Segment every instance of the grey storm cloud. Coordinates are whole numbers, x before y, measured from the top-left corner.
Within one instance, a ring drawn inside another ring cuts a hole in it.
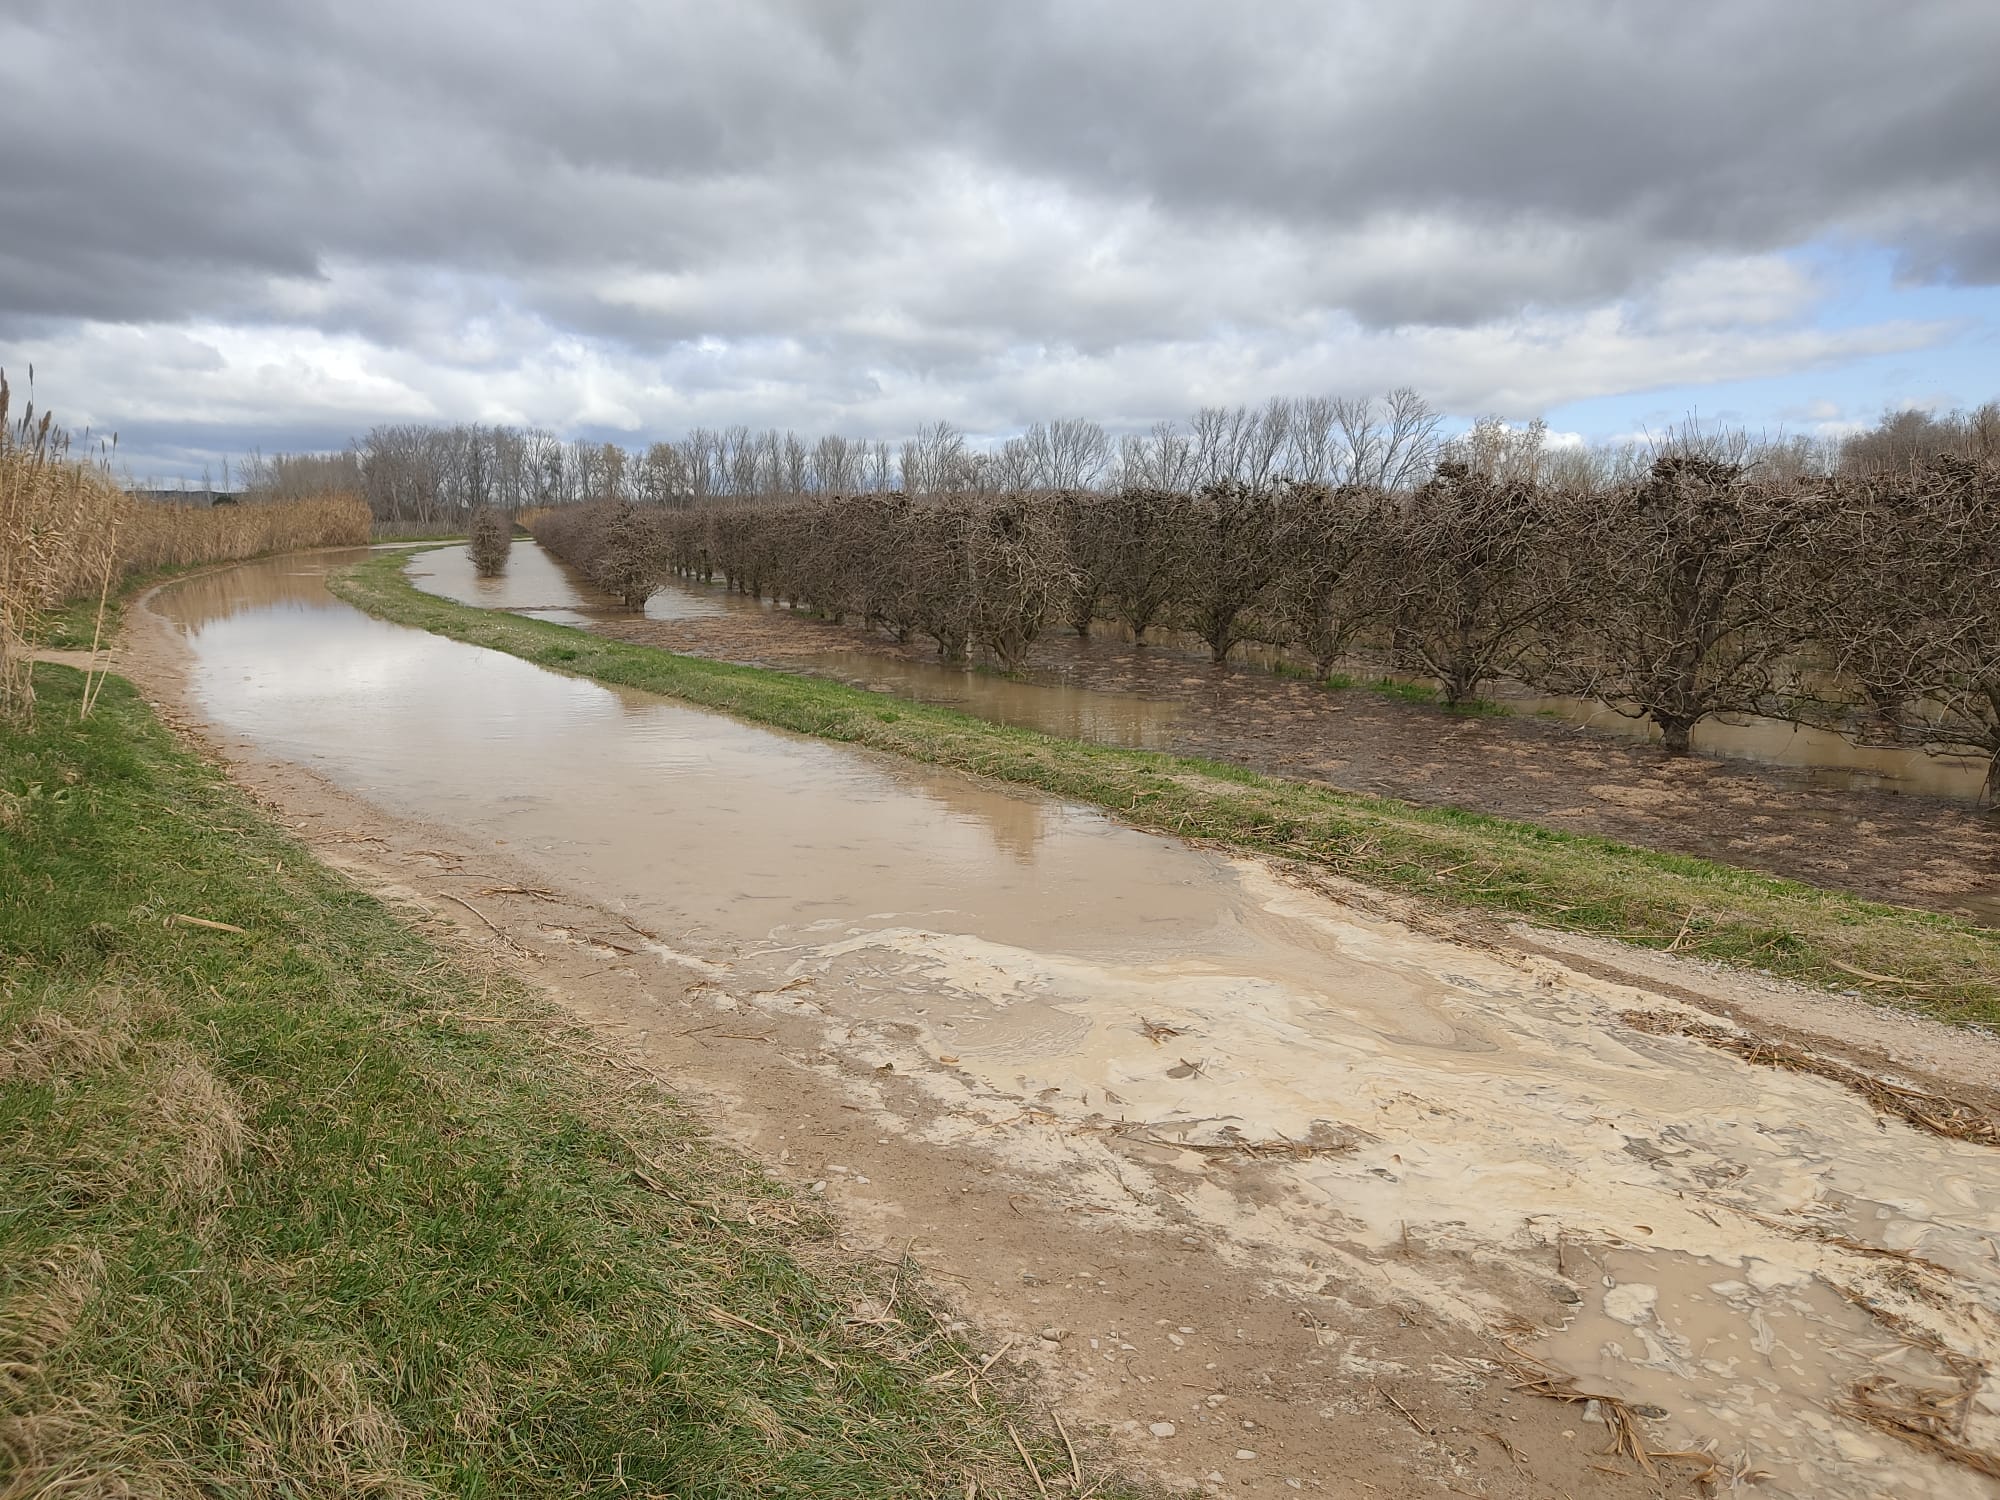
[[[1835,237],[1888,247],[1909,277],[1969,283],[2000,279],[2000,116],[1991,82],[2000,8],[1986,0],[1891,7],[1872,0],[1518,4],[1013,0],[1002,6],[936,0],[526,4],[474,0],[0,0],[0,341],[90,324],[306,327],[464,368],[517,362],[527,343],[574,337],[631,355],[775,341],[816,386],[799,408],[837,410],[887,368],[927,381],[997,380],[1021,351],[1067,351],[1117,368],[1137,349],[1259,342],[1270,369],[1302,327],[1449,329],[1642,297],[1692,260],[1755,256]]]

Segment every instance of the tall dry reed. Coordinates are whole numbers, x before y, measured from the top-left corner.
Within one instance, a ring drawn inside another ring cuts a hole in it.
[[[11,390],[0,373],[0,716],[23,717],[33,706],[32,647],[40,614],[76,598],[94,598],[102,605],[118,581],[136,574],[313,547],[365,544],[369,539],[370,511],[358,497],[337,497],[287,503],[202,507],[135,501],[114,482],[107,458],[75,456],[68,435],[30,402],[17,417],[10,417]]]

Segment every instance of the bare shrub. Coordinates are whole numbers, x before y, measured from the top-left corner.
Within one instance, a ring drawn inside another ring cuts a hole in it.
[[[1080,637],[1087,637],[1107,599],[1118,554],[1115,510],[1104,495],[1084,490],[1065,490],[1052,496],[1053,516],[1067,564],[1053,605],[1061,623]]]
[[[1357,643],[1381,631],[1395,665],[1433,675],[1457,706],[1504,676],[1590,696],[1658,724],[1668,751],[1686,751],[1696,724],[1717,713],[1753,713],[1811,719],[1853,735],[2000,758],[2000,583],[1996,581],[1993,467],[1954,459],[1862,480],[1829,478],[1800,446],[1687,429],[1641,467],[1636,449],[1586,455],[1551,445],[1543,428],[1484,421],[1453,443],[1418,488],[1223,479],[1199,489],[1129,486],[1113,491],[853,495],[659,508],[622,501],[533,512],[530,525],[544,546],[635,607],[669,574],[709,581],[890,632],[899,643],[925,636],[950,663],[979,650],[1013,670],[1052,620],[1084,635],[1101,615],[1124,623],[1138,642],[1167,620],[1198,635],[1218,663],[1249,638],[1299,654],[1322,676]],[[1160,442],[1161,461],[1259,466],[1275,432],[1308,464],[1338,471],[1427,462],[1432,421],[1419,405],[1375,436],[1360,412],[1296,404],[1284,411],[1210,413],[1185,455]]]
[[[1186,553],[1182,537],[1193,511],[1193,496],[1185,491],[1161,488],[1125,488],[1105,497],[1106,594],[1117,618],[1131,630],[1135,642],[1141,642],[1179,590]]]
[[[974,528],[974,507],[968,502],[954,497],[909,509],[903,518],[900,556],[908,563],[908,604],[917,631],[935,641],[940,659],[951,663],[965,660],[973,629],[975,585],[972,569],[971,539]]]
[[[477,573],[481,577],[498,577],[505,571],[511,550],[513,526],[494,507],[486,506],[475,511],[471,522],[468,551]]]
[[[531,529],[538,543],[553,555],[577,568],[593,586],[616,597],[628,608],[640,609],[671,573],[670,547],[660,524],[660,513],[645,511],[630,502],[618,501],[603,504],[549,509],[533,515]]]
[[[645,514],[635,505],[621,501],[610,504],[603,519],[603,542],[589,570],[592,583],[618,598],[627,608],[640,610],[665,579],[666,561],[659,539]]]
[[[1381,491],[1353,486],[1330,490],[1322,485],[1292,485],[1279,492],[1278,568],[1270,606],[1283,644],[1310,659],[1317,677],[1324,680],[1360,633],[1379,616],[1383,608],[1379,548],[1389,526],[1389,501]]]
[[[1052,604],[1072,581],[1056,506],[1043,496],[1016,495],[985,503],[972,512],[968,543],[972,604],[971,635],[1010,672],[1020,666],[1041,630]]]

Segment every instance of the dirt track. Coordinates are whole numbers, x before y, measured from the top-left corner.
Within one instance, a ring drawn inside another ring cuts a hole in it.
[[[454,940],[538,984],[682,1093],[709,1101],[719,1129],[842,1206],[858,1245],[892,1256],[908,1250],[948,1287],[1004,1359],[1033,1365],[1071,1419],[1156,1476],[1231,1492],[1286,1493],[1287,1481],[1329,1493],[1533,1495],[1659,1493],[1605,1451],[1611,1434],[1582,1409],[1512,1392],[1500,1339],[1436,1310],[1438,1288],[1488,1296],[1525,1324],[1555,1328],[1576,1315],[1570,1281],[1589,1269],[1609,1277],[1625,1252],[1603,1238],[1550,1236],[1540,1277],[1523,1277],[1521,1260],[1484,1264],[1473,1241],[1428,1230],[1371,1248],[1365,1228],[1322,1253],[1283,1232],[1301,1165],[1090,1127],[1065,1100],[960,1068],[913,1028],[848,1004],[833,976],[774,989],[679,947],[676,932],[636,933],[624,912],[552,881],[546,860],[432,823],[396,816],[308,771],[206,728],[188,694],[186,649],[171,628],[142,608],[120,665],[183,731],[203,740],[323,857]],[[1463,953],[1466,970],[1556,986],[1591,972],[1652,999],[1695,1001],[1773,1026],[1813,1018],[1848,1056],[1895,1058],[1900,1077],[1929,1087],[1974,1089],[2000,1066],[2000,1050],[1977,1038],[1740,980],[1602,945],[1583,952],[1547,935],[1481,932]],[[1438,918],[1365,893],[1334,889],[1366,931],[1438,931]]]

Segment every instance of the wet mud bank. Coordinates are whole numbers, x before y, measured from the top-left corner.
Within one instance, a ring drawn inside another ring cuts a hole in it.
[[[1465,940],[1381,899],[1126,828],[1099,813],[546,672],[516,660],[371,620],[324,593],[326,557],[253,565],[163,588],[135,621],[134,673],[186,712],[328,858],[543,983],[786,1171],[839,1201],[859,1237],[929,1265],[1006,1355],[1036,1365],[1070,1416],[1167,1479],[1226,1492],[1641,1494],[1760,1473],[1765,1494],[1978,1496],[2000,1439],[2000,1153],[1886,1115],[1837,1079],[1768,1066],[1629,1015],[1754,1018],[1786,996],[1655,956],[1621,969],[1615,946]],[[1992,1077],[1993,1043],[1913,1023],[1912,1052],[1938,1071]]]
[[[1461,717],[1359,688],[1334,693],[1246,666],[1218,671],[1184,653],[1107,638],[1045,637],[1020,680],[940,666],[924,647],[904,647],[854,626],[838,626],[711,588],[669,585],[637,616],[594,593],[532,544],[515,544],[528,611],[644,645],[817,675],[947,705],[994,720],[1117,744],[1174,751],[1427,805],[1452,805],[1720,861],[2000,926],[2000,816],[1967,805],[1980,777],[1962,763],[1848,746],[1834,738],[1769,724],[1704,728],[1718,755],[1671,758],[1627,736],[1633,726],[1602,708],[1582,710],[1586,725],[1537,715],[1543,700],[1520,700],[1506,717]],[[515,607],[474,578],[461,550],[428,553],[411,566],[418,586],[467,603]]]

